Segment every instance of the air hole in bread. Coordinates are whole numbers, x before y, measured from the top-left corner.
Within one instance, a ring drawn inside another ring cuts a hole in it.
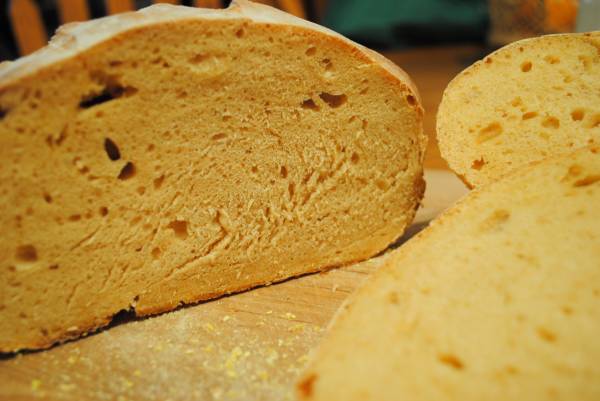
[[[537,112],[527,112],[522,115],[522,120],[526,120],[534,118],[539,115],[538,114]]]
[[[481,159],[474,160],[471,165],[471,168],[475,170],[481,170],[486,163],[484,159],[483,158],[479,158]]]
[[[389,184],[385,180],[381,179],[376,179],[375,182],[376,185],[380,190],[385,191],[389,188]]]
[[[308,48],[305,53],[308,56],[312,56],[316,54],[316,50],[317,50],[315,46],[312,46]]]
[[[104,206],[101,206],[99,210],[99,214],[103,217],[107,216],[109,211],[108,212],[108,208]]]
[[[494,122],[481,129],[479,133],[477,138],[477,142],[480,143],[488,141],[502,134],[503,128],[501,124],[497,122]]]
[[[189,62],[193,64],[198,64],[204,61],[208,58],[208,55],[200,53],[193,56],[189,59]]]
[[[590,58],[584,55],[579,55],[581,56],[578,56],[579,61],[581,62],[584,69],[585,70],[589,70],[591,66],[592,60],[591,62]]]
[[[314,383],[317,379],[317,375],[315,374],[310,374],[310,375],[304,378],[298,385],[298,390],[300,394],[301,394],[303,398],[307,399],[311,397],[313,393],[313,389]]]
[[[226,138],[227,135],[224,133],[219,133],[211,136],[211,140],[216,141]]]
[[[76,168],[81,174],[86,174],[89,172],[89,168],[85,165],[84,161],[82,161],[80,157],[75,157],[73,160],[73,164]]]
[[[326,71],[329,71],[333,69],[333,65],[330,59],[326,58],[321,61],[323,64]]]
[[[37,249],[32,245],[29,244],[25,245],[21,245],[16,248],[15,257],[18,261],[31,263],[37,261],[38,257]]]
[[[160,189],[165,179],[165,175],[161,175],[160,177],[154,179],[153,181],[153,185],[155,189]]]
[[[290,196],[290,198],[294,198],[293,197],[295,193],[295,184],[294,182],[290,182],[288,185],[288,192]]]
[[[68,219],[69,221],[74,222],[81,220],[81,215],[79,214],[75,214],[68,217]]]
[[[8,114],[8,110],[4,108],[0,108],[0,121]]]
[[[464,368],[464,363],[456,356],[452,354],[442,354],[438,355],[438,360],[442,363],[456,370],[463,370]]]
[[[283,179],[287,178],[288,174],[288,170],[287,170],[286,166],[281,166],[280,171],[280,175]]]
[[[355,152],[353,152],[350,159],[351,163],[356,164],[358,163],[360,158],[358,154]]]
[[[127,162],[123,167],[120,172],[118,176],[118,179],[122,180],[126,180],[131,178],[135,176],[136,172],[136,168],[132,162]]]
[[[170,64],[162,57],[160,56],[150,61],[150,63],[156,65],[160,64],[161,66],[165,68],[169,68],[170,66]]]
[[[560,122],[558,118],[551,116],[547,117],[542,121],[542,126],[546,128],[550,128],[557,129],[560,127]]]
[[[136,189],[136,190],[139,195],[144,195],[146,190],[147,189],[143,186],[141,186]]]
[[[522,105],[522,99],[520,97],[516,97],[511,101],[511,105],[514,107],[518,107],[518,106]]]
[[[47,267],[49,268],[47,269],[52,270],[56,270],[60,267],[59,266],[58,264],[53,264]]]
[[[242,28],[241,28],[237,30],[235,34],[237,38],[242,38],[245,34],[245,30]]]
[[[315,111],[319,111],[320,109],[320,107],[315,103],[313,99],[307,99],[302,102],[301,106],[303,109],[307,109]]]
[[[600,182],[600,175],[589,175],[587,176],[574,182],[573,186],[576,187],[584,187]]]
[[[130,96],[136,93],[138,89],[131,87],[126,87],[116,83],[112,82],[107,84],[101,92],[87,95],[83,97],[79,104],[80,108],[87,109],[110,101],[124,96]]]
[[[328,106],[332,108],[336,108],[341,106],[346,103],[348,97],[344,94],[336,95],[325,92],[322,92],[319,96],[324,102],[328,104]]]
[[[552,64],[556,64],[560,62],[560,58],[556,56],[550,55],[548,55],[544,57],[544,59],[547,63]]]
[[[582,121],[585,116],[585,111],[582,109],[576,109],[571,112],[571,117],[573,121]]]
[[[53,135],[48,135],[45,140],[47,144],[49,147],[60,146],[66,138],[66,133],[67,127],[65,126],[61,131],[56,139]],[[22,130],[20,132],[17,127],[17,131],[22,133]]]
[[[160,248],[156,247],[154,248],[153,248],[151,252],[152,256],[154,259],[158,259],[160,257],[161,253],[161,252]]]
[[[44,193],[43,196],[44,201],[49,204],[52,203],[53,199],[51,195],[48,193]]]
[[[180,238],[181,239],[186,239],[188,236],[188,222],[184,220],[174,220],[167,225],[167,229],[168,228],[172,229],[176,237]]]
[[[406,98],[409,105],[413,106],[416,105],[416,98],[412,95],[408,95]]]
[[[573,81],[574,79],[574,77],[568,74],[564,74],[563,82],[565,83],[569,83]]]
[[[538,327],[536,331],[538,335],[542,340],[552,343],[556,341],[556,336],[554,333],[547,329],[543,327]]]
[[[585,126],[587,128],[595,128],[600,127],[600,114],[596,114],[590,117]]]
[[[117,145],[109,138],[105,138],[104,143],[104,148],[106,153],[110,160],[115,161],[120,159],[121,155],[120,156],[120,151]]]
[[[526,61],[521,64],[521,71],[524,72],[529,72],[532,68],[532,63],[530,61]]]

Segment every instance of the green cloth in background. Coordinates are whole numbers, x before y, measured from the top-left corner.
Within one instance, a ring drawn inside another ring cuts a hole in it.
[[[487,2],[483,0],[329,0],[324,22],[325,25],[344,35],[363,43],[380,47],[394,47],[448,42],[484,40],[486,31],[488,17]]]

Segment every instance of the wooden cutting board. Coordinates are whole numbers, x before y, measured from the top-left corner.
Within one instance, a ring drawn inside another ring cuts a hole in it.
[[[96,334],[43,351],[2,357],[0,361],[0,400],[12,401],[46,399],[51,400],[272,400],[277,401],[293,399],[293,385],[308,358],[308,354],[318,343],[338,307],[386,258],[386,254],[365,262],[319,274],[313,274],[177,310],[154,317],[139,319],[125,318]],[[426,174],[427,190],[424,202],[413,225],[399,243],[420,230],[433,218],[467,191],[463,184],[448,171],[428,170]]]

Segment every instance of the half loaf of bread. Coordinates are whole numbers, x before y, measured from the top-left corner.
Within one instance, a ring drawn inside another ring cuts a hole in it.
[[[442,156],[447,160],[451,168],[471,186],[478,186],[494,180],[511,170],[529,162],[573,150],[581,146],[600,142],[600,31],[592,33],[551,35],[516,42],[493,53],[462,72],[447,87],[437,115],[437,135]]]
[[[417,92],[405,73],[384,58],[328,30],[270,8],[239,0],[226,10],[208,10],[164,5],[62,28],[46,48],[15,62],[3,64],[0,72],[0,222],[4,230],[0,247],[0,351],[47,347],[107,324],[117,312],[133,308],[137,315],[152,314],[202,300],[369,257],[396,239],[411,221],[423,192],[422,163],[426,140],[422,133],[422,110]]]
[[[465,401],[548,400],[571,400],[590,401],[600,399],[600,239],[600,149],[584,148],[573,153],[559,156],[521,170],[471,193],[416,237],[390,255],[385,264],[341,311],[298,387],[300,399],[313,401],[358,400],[396,401],[455,400]]]

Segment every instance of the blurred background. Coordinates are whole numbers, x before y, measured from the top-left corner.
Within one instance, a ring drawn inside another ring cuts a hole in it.
[[[433,138],[435,130],[435,113],[445,87],[458,72],[500,46],[523,38],[553,33],[600,30],[600,0],[257,0],[264,3],[328,27],[356,41],[381,52],[408,72],[419,88],[426,112],[425,131]],[[30,53],[45,45],[60,24],[85,20],[142,8],[155,3],[168,3],[199,7],[220,8],[228,6],[231,0],[171,0],[167,1],[145,0],[0,0],[0,60],[11,60]],[[426,162],[427,167],[446,168],[432,139]]]
[[[258,0],[264,3],[326,26],[366,46],[380,50],[406,49],[411,47],[467,43],[496,46],[526,37],[547,33],[578,31],[577,23],[579,18],[580,30],[592,30],[600,25],[598,7],[592,0],[372,0]],[[59,25],[68,22],[81,21],[145,7],[155,3],[167,3],[216,8],[227,7],[231,0],[176,0],[164,1],[142,0],[0,0],[0,60],[9,60],[28,53],[43,45]]]

